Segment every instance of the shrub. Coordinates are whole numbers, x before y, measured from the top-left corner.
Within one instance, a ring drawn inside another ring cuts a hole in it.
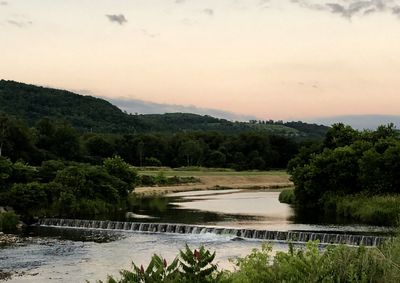
[[[154,255],[146,269],[142,266],[139,267],[133,263],[133,271],[123,270],[120,272],[121,276],[121,280],[117,280],[111,276],[108,277],[107,282],[110,283],[130,283],[167,282],[198,283],[219,282],[219,274],[217,271],[217,266],[212,263],[215,257],[215,252],[213,253],[201,246],[199,250],[193,251],[186,245],[185,250],[181,251],[179,256],[174,259],[170,265],[168,265],[166,260],[157,255]]]
[[[150,166],[161,167],[162,165],[161,161],[158,159],[154,157],[146,157],[145,160],[145,164],[146,166]]]
[[[160,171],[156,176],[150,175],[139,175],[139,184],[142,186],[166,186],[166,185],[170,186],[183,184],[194,183],[199,183],[200,179],[193,177],[177,177],[179,176],[166,177],[164,173]]]
[[[0,231],[8,232],[15,231],[16,229],[16,227],[19,222],[19,217],[13,212],[4,212],[0,213]]]
[[[337,198],[336,205],[336,212],[338,216],[342,218],[369,224],[378,225],[396,225],[399,223],[400,211],[400,195],[380,195],[376,196],[362,195],[356,195],[352,196],[348,196]]]
[[[295,202],[295,197],[294,190],[292,189],[284,189],[279,195],[279,200],[281,203],[294,204]]]
[[[134,266],[133,271],[121,271],[122,279],[118,281],[111,277],[107,278],[109,283],[170,282],[202,282],[243,283],[264,282],[272,283],[291,282],[295,283],[318,282],[332,283],[343,282],[355,283],[380,282],[400,282],[400,239],[396,237],[386,242],[380,247],[370,248],[360,247],[356,248],[342,245],[338,246],[330,246],[324,250],[319,249],[318,242],[308,242],[305,247],[295,249],[290,243],[288,252],[278,252],[273,258],[272,254],[272,246],[265,242],[260,249],[255,249],[247,256],[233,260],[237,268],[233,271],[219,271],[213,261],[216,254],[210,252],[203,247],[193,252],[186,246],[185,250],[180,252],[180,257],[167,266],[166,261],[158,256],[153,256],[148,268]]]

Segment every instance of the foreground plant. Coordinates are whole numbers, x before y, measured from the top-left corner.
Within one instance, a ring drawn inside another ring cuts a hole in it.
[[[352,247],[342,245],[338,246],[330,246],[325,249],[321,250],[318,242],[308,242],[305,247],[296,249],[290,243],[288,252],[278,252],[273,258],[271,244],[265,242],[260,249],[255,249],[247,256],[232,261],[237,268],[233,271],[219,271],[213,261],[216,255],[202,247],[198,250],[191,251],[188,246],[180,254],[179,258],[177,258],[168,266],[165,260],[158,256],[154,255],[147,269],[134,265],[133,271],[121,271],[122,278],[118,281],[111,277],[108,278],[108,283],[171,282],[187,283],[192,282],[196,283],[205,282],[237,283],[288,282],[299,283],[318,282],[333,283],[348,282],[361,283],[374,282],[391,283],[400,282],[400,238],[396,237],[388,241],[378,248]]]
[[[215,257],[215,251],[213,254],[202,246],[199,250],[192,251],[186,244],[185,250],[180,251],[180,255],[173,260],[171,264],[168,265],[166,259],[154,254],[146,270],[143,266],[139,267],[133,263],[133,271],[125,270],[120,271],[121,279],[117,280],[111,276],[108,276],[107,283],[142,283],[168,282],[197,283],[218,282],[219,274],[217,271],[217,266],[212,263]]]

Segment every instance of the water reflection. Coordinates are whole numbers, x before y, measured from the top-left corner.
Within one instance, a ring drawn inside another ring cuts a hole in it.
[[[135,213],[148,215],[156,218],[147,220],[148,222],[176,223],[214,225],[218,226],[250,228],[287,231],[287,230],[308,231],[310,230],[323,232],[328,231],[335,231],[357,233],[357,232],[376,233],[384,233],[389,232],[393,229],[388,228],[350,223],[336,222],[336,219],[319,219],[315,213],[311,212],[301,214],[296,212],[289,205],[280,203],[278,199],[279,191],[223,190],[212,190],[208,191],[199,191],[183,192],[170,194],[164,197],[154,197],[137,199],[131,208]],[[147,221],[143,219],[137,219],[136,221],[140,222]]]
[[[258,221],[261,216],[246,213],[242,214],[235,211],[224,211],[212,210],[207,208],[208,204],[205,203],[199,207],[192,207],[184,206],[185,203],[195,203],[196,199],[201,198],[200,203],[202,203],[212,197],[220,195],[222,200],[229,197],[234,192],[221,190],[222,191],[217,191],[206,192],[202,191],[172,194],[162,197],[158,196],[154,197],[135,198],[131,200],[130,210],[137,214],[150,216],[154,219],[132,219],[133,221],[148,222],[182,223],[189,224],[206,224],[211,225],[226,221],[230,222],[241,221]],[[126,220],[120,218],[117,220]]]
[[[233,236],[209,234],[147,234],[78,229],[34,228],[26,231],[27,240],[24,244],[5,247],[0,249],[0,271],[24,272],[24,276],[12,278],[11,282],[84,282],[87,278],[93,282],[97,279],[105,279],[108,274],[117,274],[120,268],[129,268],[132,261],[141,264],[146,264],[153,253],[161,254],[170,261],[176,255],[178,250],[184,247],[185,243],[194,248],[204,244],[209,248],[217,251],[217,260],[222,267],[232,267],[227,258],[248,254],[252,248],[260,247],[260,241],[248,240],[232,242]],[[150,216],[154,219],[136,219],[137,222],[156,222],[198,224],[271,230],[298,230],[354,232],[370,233],[386,231],[381,227],[354,225],[334,225],[312,224],[296,219],[293,209],[289,205],[279,203],[278,199],[279,191],[261,191],[219,190],[178,193],[168,195],[164,197],[132,198],[129,209],[135,215]],[[125,221],[125,211],[120,215],[109,217],[110,219]],[[274,251],[287,249],[287,245],[275,243]]]

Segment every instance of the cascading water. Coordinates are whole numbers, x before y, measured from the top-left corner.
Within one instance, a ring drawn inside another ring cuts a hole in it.
[[[108,221],[86,220],[64,219],[41,219],[38,223],[39,226],[45,226],[65,228],[96,229],[122,231],[148,232],[153,233],[167,233],[190,234],[210,233],[228,235],[245,238],[272,241],[300,243],[304,243],[310,240],[318,240],[323,244],[340,244],[353,245],[376,246],[382,243],[387,237],[373,236],[343,234],[339,234],[299,231],[272,231],[266,230],[244,229],[213,227],[179,224],[157,223],[146,223],[126,222]]]

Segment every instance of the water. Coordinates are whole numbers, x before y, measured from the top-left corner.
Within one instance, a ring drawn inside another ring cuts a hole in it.
[[[132,221],[144,222],[178,223],[234,227],[286,231],[311,231],[328,232],[377,234],[391,232],[390,228],[367,225],[361,225],[353,223],[346,223],[326,224],[335,222],[332,221],[328,222],[310,223],[308,219],[299,219],[295,214],[293,209],[289,205],[278,202],[279,191],[260,191],[238,190],[216,190],[214,191],[194,191],[170,194],[166,197],[150,198],[133,207],[137,213],[144,215],[151,216],[151,219],[132,219]],[[126,221],[122,218],[119,218],[118,221]]]
[[[112,221],[87,220],[65,219],[41,219],[38,223],[39,228],[44,227],[49,228],[69,230],[83,230],[127,232],[147,233],[178,234],[198,235],[207,233],[219,235],[223,235],[229,237],[238,237],[244,239],[252,239],[279,242],[285,242],[304,243],[310,240],[314,241],[317,240],[322,244],[339,244],[356,245],[375,246],[383,242],[384,238],[379,236],[357,235],[342,233],[324,233],[312,231],[280,231],[240,228],[236,228],[180,224],[164,223],[148,223]]]
[[[64,228],[46,227],[33,227],[25,232],[29,236],[25,243],[0,249],[0,270],[17,272],[23,276],[14,276],[10,282],[83,282],[87,279],[93,281],[106,278],[107,274],[117,275],[120,268],[129,268],[132,261],[138,264],[147,264],[152,254],[161,254],[169,261],[187,244],[194,249],[203,244],[217,252],[217,260],[222,268],[232,268],[228,258],[247,255],[252,248],[261,247],[261,240],[271,240],[274,244],[274,252],[287,249],[285,241],[289,239],[295,242],[301,242],[310,239],[317,239],[326,243],[344,242],[348,244],[362,243],[372,245],[381,240],[373,234],[388,232],[387,228],[357,225],[319,225],[304,223],[297,223],[292,209],[288,205],[278,203],[278,192],[271,192],[228,190],[221,191],[203,191],[172,194],[163,198],[150,198],[132,203],[131,210],[136,218],[131,218],[127,224],[124,216],[110,217],[119,222],[100,221],[42,220],[44,226],[64,226]],[[246,240],[234,241],[238,236]],[[181,223],[176,226],[171,223]],[[148,224],[152,222],[161,224]]]
[[[10,282],[83,282],[87,279],[93,281],[106,279],[108,274],[118,275],[118,269],[129,269],[132,261],[139,265],[142,264],[146,266],[152,254],[156,253],[161,255],[171,262],[178,252],[186,243],[193,249],[202,244],[211,249],[217,251],[216,262],[223,268],[233,268],[227,259],[248,254],[252,248],[260,247],[260,243],[256,241],[231,241],[232,237],[207,233],[194,235],[182,234],[169,235],[165,234],[151,234],[90,231],[85,231],[85,235],[81,235],[83,231],[73,230],[64,230],[61,237],[57,237],[57,234],[61,235],[61,229],[53,229],[46,232],[52,233],[52,238],[35,238],[27,245],[6,248],[1,251],[1,270],[6,271],[11,270],[25,272],[24,276],[15,276]],[[286,250],[286,245],[277,243],[274,247],[274,252]],[[112,235],[115,238],[110,241],[93,241],[98,235],[103,240]],[[93,240],[86,241],[86,235]]]

